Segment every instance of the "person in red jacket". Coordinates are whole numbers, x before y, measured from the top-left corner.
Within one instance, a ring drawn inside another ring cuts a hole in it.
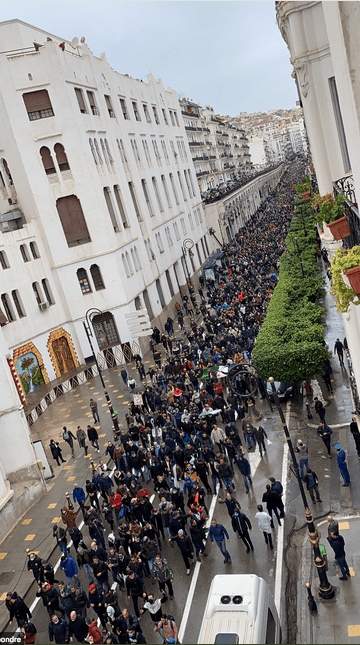
[[[113,492],[110,497],[109,500],[110,506],[114,509],[115,513],[116,523],[118,526],[120,522],[120,511],[122,504],[122,499],[119,493]]]
[[[96,644],[97,645],[101,645],[102,641],[102,635],[97,625],[97,618],[92,619],[88,617],[87,619],[86,617],[86,622],[89,627],[89,632],[86,640],[90,643]]]

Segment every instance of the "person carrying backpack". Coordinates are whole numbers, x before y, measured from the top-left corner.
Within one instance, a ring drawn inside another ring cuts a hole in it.
[[[163,614],[161,619],[155,627],[154,630],[155,633],[159,632],[164,644],[171,643],[179,643],[178,636],[178,629],[174,617],[170,615]]]

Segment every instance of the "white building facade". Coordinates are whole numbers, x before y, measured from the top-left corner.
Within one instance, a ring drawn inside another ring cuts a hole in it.
[[[348,248],[360,244],[360,223],[357,203],[360,192],[360,56],[359,34],[360,30],[360,7],[358,2],[277,2],[276,7],[279,29],[290,51],[293,74],[297,84],[319,188],[320,195],[335,191],[344,190],[349,203],[347,213],[351,234],[343,243]],[[359,307],[351,305],[343,320],[357,387],[360,392],[360,314]],[[334,240],[326,226],[322,237],[331,257],[335,248],[343,244]]]
[[[152,322],[158,318],[186,280],[206,259],[207,228],[191,155],[176,92],[165,88],[150,75],[146,84],[112,70],[104,55],[95,57],[86,44],[69,43],[16,20],[0,24],[1,103],[0,158],[1,185],[0,216],[1,307],[4,334],[26,395],[29,388],[60,377],[83,363],[91,353],[83,326],[86,311],[95,307],[105,314],[95,320],[98,333],[96,350],[121,357],[121,352],[128,351],[132,338],[125,314],[138,309],[146,309]],[[21,360],[29,354],[38,368],[35,384],[21,367]],[[184,257],[183,242],[188,237],[196,248],[190,257]]]

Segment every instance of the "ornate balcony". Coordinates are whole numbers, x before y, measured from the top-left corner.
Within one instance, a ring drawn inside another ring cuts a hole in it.
[[[345,210],[350,229],[350,235],[343,240],[343,247],[346,249],[350,249],[354,246],[360,245],[360,223],[359,212],[354,187],[353,175],[348,175],[333,182],[334,193],[337,194],[342,191],[346,199],[345,204]]]

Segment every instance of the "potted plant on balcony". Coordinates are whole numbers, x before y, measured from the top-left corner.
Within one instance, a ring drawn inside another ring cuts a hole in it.
[[[311,188],[310,177],[308,174],[303,180],[303,181],[296,184],[295,189],[296,187],[296,192],[302,197],[303,201],[309,201],[311,196]]]
[[[319,204],[316,220],[321,226],[324,221],[329,228],[335,240],[341,240],[350,235],[350,229],[347,218],[345,214],[345,199],[343,193],[341,191],[333,200],[328,195],[326,200]]]
[[[332,278],[331,282],[332,286],[331,291],[335,296],[337,310],[343,313],[347,312],[349,307],[352,302],[356,305],[360,304],[359,295],[360,297],[360,246],[356,246],[347,251],[340,249],[335,250],[335,256],[332,262],[331,270]]]

